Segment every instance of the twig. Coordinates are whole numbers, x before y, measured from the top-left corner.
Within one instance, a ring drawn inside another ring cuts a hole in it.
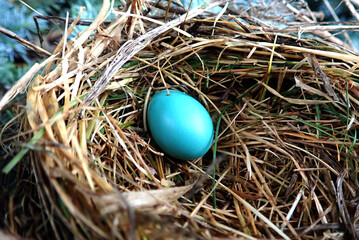
[[[357,20],[358,22],[359,20],[359,15],[355,9],[352,3],[348,0],[344,0],[345,3],[351,13]]]
[[[61,23],[65,24],[66,22],[66,18],[54,16],[46,16],[40,15],[36,15],[33,17],[37,31],[38,36],[40,41],[41,46],[43,42],[43,40],[39,26],[38,22],[38,18],[39,19],[52,22],[53,23]],[[87,26],[91,25],[93,21],[91,20],[81,20],[77,22],[76,25]],[[72,24],[77,19],[69,18],[68,20],[68,24]],[[105,21],[102,23],[106,25],[109,24],[110,24],[111,21]]]
[[[341,40],[333,36],[330,32],[326,31],[322,31],[316,30],[317,31],[313,31],[312,33],[318,36],[328,40],[340,46],[344,46],[350,49],[350,46],[349,46]],[[287,2],[283,0],[282,0],[282,4],[285,6],[292,12],[296,15],[297,15],[298,19],[299,19],[304,22],[314,22],[306,16],[300,13],[299,10],[298,10],[292,6]]]
[[[329,0],[323,0],[324,3],[330,12],[336,22],[340,22],[340,19],[339,19],[337,15],[328,1]],[[351,46],[351,47],[355,47],[354,46],[352,42],[350,37],[347,32],[344,32],[344,36],[347,41]],[[342,25],[340,23],[338,24]]]
[[[13,39],[14,39],[21,44],[26,47],[33,51],[37,52],[43,55],[51,56],[51,53],[48,52],[40,47],[37,46],[18,36],[13,32],[1,26],[0,27],[0,32]]]
[[[154,7],[161,8],[159,9],[165,10],[167,9],[167,5],[159,1],[149,0],[147,0],[148,4]],[[171,13],[182,14],[186,13],[186,10],[183,8],[171,5],[169,5],[168,10]]]

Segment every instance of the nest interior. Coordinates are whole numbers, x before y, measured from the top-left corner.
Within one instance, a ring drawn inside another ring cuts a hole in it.
[[[110,23],[104,22],[111,6],[109,1],[105,0],[101,11],[89,28],[70,40],[66,40],[79,18],[66,28],[65,34],[54,53],[44,63],[42,73],[34,77],[26,95],[26,110],[17,116],[21,121],[21,138],[27,141],[27,146],[18,153],[16,160],[27,154],[30,159],[29,164],[24,160],[17,165],[18,174],[30,179],[32,187],[26,192],[23,181],[18,182],[15,192],[23,198],[10,200],[8,214],[3,216],[5,224],[15,233],[22,228],[22,236],[44,238],[51,236],[58,239],[73,237],[77,239],[163,239],[256,238],[310,239],[320,237],[357,237],[358,191],[357,137],[359,97],[358,69],[359,57],[354,53],[336,45],[340,39],[324,41],[312,36],[302,37],[278,29],[272,25],[262,25],[246,15],[220,1],[189,11],[176,4],[170,7],[132,0],[121,10],[112,10],[118,16]],[[186,92],[203,104],[211,116],[215,132],[214,142],[209,152],[195,161],[178,161],[162,153],[151,137],[146,125],[146,108],[153,94],[161,89],[174,89]],[[143,6],[162,13],[167,22],[146,16]],[[207,9],[220,5],[225,10],[217,14],[207,13]],[[14,137],[2,138],[2,144],[8,143]],[[33,215],[38,212],[30,224],[29,216]],[[293,9],[283,4],[294,16]],[[327,33],[321,30],[320,38]]]

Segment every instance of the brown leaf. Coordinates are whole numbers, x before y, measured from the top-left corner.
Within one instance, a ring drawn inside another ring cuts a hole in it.
[[[324,82],[324,86],[329,95],[333,97],[335,101],[337,101],[339,100],[332,87],[327,76],[322,70],[319,64],[318,60],[315,55],[307,54],[309,53],[303,53],[308,62],[313,69],[317,76],[321,78]]]

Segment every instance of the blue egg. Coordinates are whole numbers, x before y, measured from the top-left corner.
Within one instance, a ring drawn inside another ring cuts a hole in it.
[[[149,104],[147,114],[148,124],[153,138],[163,152],[177,159],[186,160],[192,160],[203,156],[209,149],[212,143],[214,133],[212,120],[206,109],[195,99],[185,93],[174,90],[169,90],[170,94],[169,96],[167,90],[163,90],[156,93],[152,98]]]

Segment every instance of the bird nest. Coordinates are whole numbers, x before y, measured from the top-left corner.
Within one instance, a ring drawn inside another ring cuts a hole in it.
[[[64,36],[54,52],[41,65],[36,65],[22,81],[28,82],[39,69],[44,69],[31,82],[26,95],[26,110],[17,118],[26,117],[21,122],[21,139],[27,142],[3,171],[9,172],[17,162],[17,171],[22,177],[26,171],[31,186],[24,190],[24,181],[18,181],[15,188],[20,200],[11,199],[11,207],[4,220],[11,229],[23,229],[21,235],[29,237],[67,239],[141,239],[278,238],[284,239],[349,236],[357,237],[357,202],[358,186],[357,139],[359,96],[358,55],[337,45],[340,40],[332,36],[325,41],[311,35],[293,35],[289,33],[309,31],[322,37],[328,36],[328,32],[305,24],[308,29],[293,24],[283,30],[229,6],[223,1],[215,1],[189,11],[173,4],[168,8],[151,2],[133,1],[121,10],[112,9],[117,17],[110,22],[104,21],[111,7],[109,0],[104,0],[100,13],[87,29],[68,41],[67,39],[81,15],[65,28]],[[208,110],[213,122],[215,135],[211,150],[201,158],[191,161],[178,161],[164,154],[155,144],[147,128],[146,109],[152,95],[162,89],[175,89],[185,92],[198,100]],[[282,9],[290,12],[297,22],[309,17],[283,2]],[[157,9],[159,14],[148,18],[144,12],[151,8]],[[221,4],[223,10],[215,14],[207,11]],[[9,137],[2,139],[3,144],[14,138]],[[24,223],[30,216],[32,223]],[[271,21],[283,21],[272,17]]]

